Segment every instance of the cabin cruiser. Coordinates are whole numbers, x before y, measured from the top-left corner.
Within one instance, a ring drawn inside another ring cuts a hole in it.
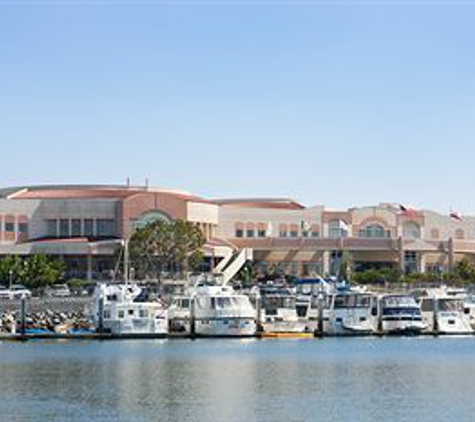
[[[92,318],[96,331],[100,333],[109,333],[116,336],[151,337],[157,337],[166,336],[168,332],[168,315],[166,307],[162,301],[148,301],[145,291],[136,284],[132,283],[126,283],[124,284],[99,284],[96,288],[94,294],[94,306],[92,314]]]
[[[174,332],[206,337],[240,337],[255,336],[257,329],[256,319],[257,313],[248,296],[236,293],[231,286],[226,286],[207,281],[201,281],[189,289],[185,295],[174,297],[169,308],[170,330]]]
[[[427,326],[427,331],[436,334],[473,334],[473,329],[470,323],[470,316],[466,312],[463,299],[454,295],[450,295],[444,287],[414,291],[413,296],[420,302],[423,321]]]
[[[388,294],[380,297],[381,329],[384,334],[416,334],[427,328],[427,324],[422,321],[422,317],[420,305],[418,304],[413,296],[402,294]]]
[[[325,335],[369,335],[377,332],[378,324],[377,298],[373,294],[357,289],[346,289],[337,290],[328,294],[322,294],[312,300],[311,306],[308,312],[308,321],[312,321],[318,325],[317,331]]]
[[[269,286],[265,286],[259,289],[260,309],[260,322],[263,333],[300,333],[308,331],[308,326],[305,321],[299,320],[296,305],[296,296],[288,289]]]

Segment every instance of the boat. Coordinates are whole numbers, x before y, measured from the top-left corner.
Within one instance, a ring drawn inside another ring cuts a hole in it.
[[[183,295],[173,297],[169,310],[170,331],[174,333],[180,333],[198,337],[252,337],[256,335],[257,329],[257,313],[247,295],[237,293],[231,286],[221,285],[216,280],[212,281],[208,278],[198,282]]]
[[[423,322],[427,325],[426,331],[435,334],[473,334],[474,331],[471,325],[470,316],[466,312],[463,298],[449,294],[446,288],[441,287],[413,291],[413,295],[420,304]]]
[[[371,293],[356,289],[345,288],[332,293],[323,295],[312,303],[312,307],[309,311],[309,318],[318,320],[321,319],[321,326],[322,334],[327,335],[369,335],[377,332],[378,324],[378,320],[377,297]],[[319,312],[322,316],[317,316]]]
[[[101,333],[107,333],[119,337],[165,337],[168,333],[168,314],[166,306],[162,300],[149,301],[146,297],[144,290],[135,283],[115,284],[110,284],[102,283],[96,286],[94,294],[94,306],[92,318],[96,332]]]
[[[270,286],[264,286],[259,289],[260,311],[260,323],[262,332],[266,334],[277,333],[302,333],[311,331],[307,323],[299,318],[296,306],[296,297],[289,289]]]
[[[381,331],[385,334],[416,334],[421,332],[428,327],[422,320],[421,308],[413,296],[405,294],[387,294],[380,297]]]

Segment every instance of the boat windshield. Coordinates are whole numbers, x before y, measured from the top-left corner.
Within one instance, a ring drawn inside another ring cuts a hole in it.
[[[334,309],[351,308],[369,308],[371,305],[371,295],[351,294],[345,294],[341,295],[336,295],[334,298]]]
[[[462,312],[464,309],[463,303],[461,300],[455,299],[450,299],[446,298],[448,299],[440,299],[439,302],[439,311],[456,312]]]
[[[383,298],[383,306],[388,307],[418,307],[416,302],[414,298],[411,296],[387,296]]]
[[[247,297],[241,296],[218,296],[214,297],[201,297],[196,299],[196,305],[198,308],[205,309],[219,310],[230,309],[240,309],[247,308],[251,307],[250,301]]]
[[[265,309],[290,309],[295,308],[296,300],[295,296],[285,295],[274,295],[270,296],[262,296],[262,307]]]

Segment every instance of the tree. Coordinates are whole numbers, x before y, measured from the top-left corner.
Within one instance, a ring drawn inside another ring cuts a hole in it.
[[[464,258],[456,264],[454,271],[455,276],[461,281],[465,282],[474,283],[475,281],[475,267],[468,259]]]
[[[171,222],[167,222],[160,220],[156,220],[137,230],[132,236],[129,243],[129,247],[132,264],[138,276],[142,278],[152,277],[153,278],[160,278],[165,271],[174,273],[192,270],[198,266],[203,260],[203,253],[202,249],[206,241],[200,229],[192,223],[181,220],[175,220]]]
[[[351,255],[348,251],[343,251],[340,262],[338,270],[338,279],[341,281],[345,280],[350,282],[353,271],[354,264],[353,259]]]
[[[40,288],[57,283],[64,276],[64,263],[53,259],[45,255],[35,255],[25,258],[14,255],[9,255],[0,261],[0,282],[8,286],[10,282],[23,284],[30,288]]]

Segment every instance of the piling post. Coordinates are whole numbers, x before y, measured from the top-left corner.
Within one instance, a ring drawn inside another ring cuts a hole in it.
[[[22,294],[20,302],[20,331],[21,335],[25,335],[26,333],[26,296]]]
[[[196,328],[195,323],[196,325],[195,316],[195,302],[196,298],[193,294],[190,299],[190,336],[191,338],[195,338],[196,332]]]

